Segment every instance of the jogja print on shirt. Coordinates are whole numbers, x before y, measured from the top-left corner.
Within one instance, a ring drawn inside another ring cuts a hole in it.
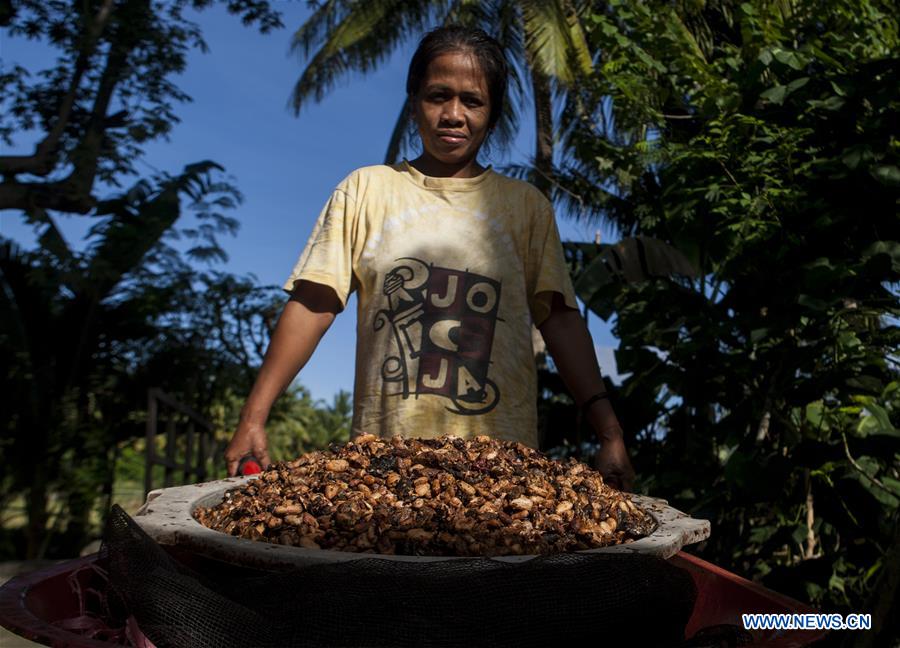
[[[492,410],[500,400],[499,388],[488,376],[491,352],[501,293],[500,281],[469,272],[434,266],[415,258],[400,258],[385,277],[382,291],[388,306],[379,310],[374,322],[376,332],[389,323],[396,347],[396,355],[390,355],[383,361],[381,373],[387,390],[394,383],[400,388],[392,394],[403,398],[429,396],[449,399],[448,411],[464,415],[482,414]]]

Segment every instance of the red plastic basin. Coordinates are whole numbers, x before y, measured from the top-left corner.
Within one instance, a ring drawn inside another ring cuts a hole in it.
[[[77,592],[81,591],[83,596],[91,596],[90,591],[103,583],[89,567],[95,563],[96,554],[54,565],[10,580],[0,588],[0,623],[7,629],[35,642],[60,648],[109,648],[110,642],[94,640],[53,624],[82,616],[82,603]]]
[[[688,571],[694,579],[698,593],[693,613],[686,628],[686,636],[690,637],[703,628],[723,624],[742,626],[741,613],[814,613],[818,611],[791,598],[775,592],[706,561],[686,553],[680,552],[670,559],[670,563]],[[809,645],[827,635],[826,630],[761,630],[750,631],[754,646],[769,646],[773,648],[793,648]]]

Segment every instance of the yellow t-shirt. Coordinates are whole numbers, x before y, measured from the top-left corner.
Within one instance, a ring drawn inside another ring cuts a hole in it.
[[[358,292],[358,313],[353,432],[428,438],[451,433],[464,438],[484,434],[537,447],[536,374],[531,338],[531,322],[539,324],[549,315],[552,292],[561,293],[570,307],[577,308],[550,202],[534,186],[487,170],[475,178],[432,178],[405,163],[365,167],[354,172],[338,185],[322,212],[307,245],[284,287],[290,292],[298,279],[331,286],[344,306],[353,289]]]

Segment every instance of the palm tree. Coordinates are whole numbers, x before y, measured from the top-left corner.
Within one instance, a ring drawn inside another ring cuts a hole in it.
[[[496,37],[505,48],[512,72],[511,98],[498,126],[498,144],[506,145],[516,131],[519,118],[518,108],[525,100],[524,77],[529,80],[536,127],[535,149],[530,179],[549,197],[553,172],[554,129],[552,111],[554,92],[563,93],[580,75],[591,73],[592,57],[579,16],[582,3],[565,0],[328,0],[318,5],[312,16],[297,30],[292,39],[292,51],[303,53],[308,62],[292,91],[292,106],[296,114],[310,100],[320,101],[344,75],[354,72],[368,73],[384,62],[397,47],[421,35],[432,26],[451,23],[479,27]],[[394,162],[410,144],[408,102],[404,101],[385,156],[386,163]]]

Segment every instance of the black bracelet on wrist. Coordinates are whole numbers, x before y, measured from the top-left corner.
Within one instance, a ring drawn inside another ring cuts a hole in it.
[[[586,413],[591,406],[598,401],[611,398],[608,392],[604,391],[595,394],[588,398],[585,402],[581,404],[580,409],[581,413]]]

